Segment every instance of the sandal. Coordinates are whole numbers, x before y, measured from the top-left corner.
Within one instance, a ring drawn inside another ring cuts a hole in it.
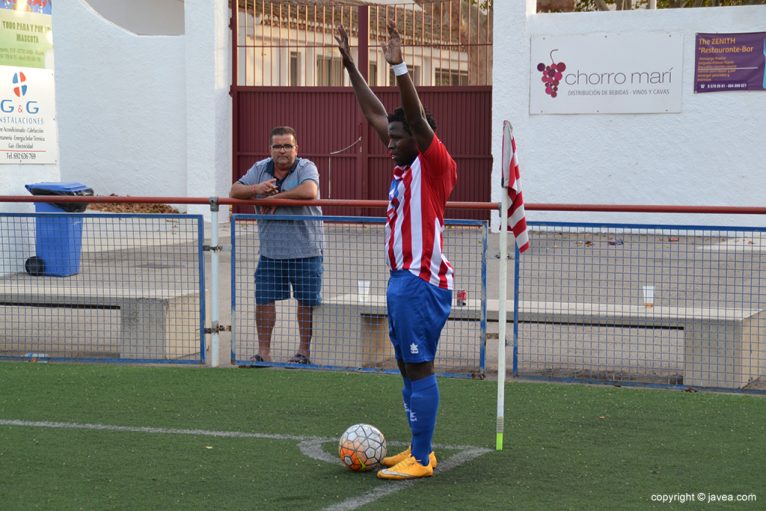
[[[251,363],[246,365],[241,365],[238,367],[249,368],[262,369],[270,367],[268,364],[260,354],[256,354],[249,358]]]
[[[296,353],[293,357],[288,360],[289,363],[294,364],[309,365],[311,364],[310,359],[306,356],[302,354],[298,353]]]

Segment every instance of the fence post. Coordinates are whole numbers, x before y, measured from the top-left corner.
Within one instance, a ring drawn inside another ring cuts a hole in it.
[[[517,244],[514,241],[514,289],[513,298],[514,302],[513,321],[513,336],[512,369],[512,377],[518,377],[518,329],[519,303],[520,299],[519,295],[520,273],[520,252]]]
[[[509,196],[504,191],[501,195],[500,212],[499,253],[500,253],[499,268],[498,313],[498,359],[497,363],[498,371],[497,399],[496,450],[503,450],[505,394],[506,360],[506,320],[507,314],[506,310],[507,288],[507,236]]]
[[[211,367],[218,367],[219,363],[219,305],[218,286],[219,254],[220,248],[218,238],[218,217],[219,205],[217,197],[210,197],[209,201],[211,213],[211,324],[212,328],[211,341]]]

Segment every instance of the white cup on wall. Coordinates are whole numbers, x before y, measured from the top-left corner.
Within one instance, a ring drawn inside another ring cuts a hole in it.
[[[646,285],[642,287],[643,299],[644,306],[647,308],[652,308],[654,305],[654,289],[655,289],[653,285]]]
[[[362,303],[366,303],[370,301],[370,292],[371,282],[367,280],[358,280],[358,301]]]

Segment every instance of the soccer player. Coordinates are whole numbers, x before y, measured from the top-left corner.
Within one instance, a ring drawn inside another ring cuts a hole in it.
[[[388,41],[382,45],[385,59],[392,67],[400,93],[401,106],[389,114],[362,77],[352,58],[346,30],[339,25],[336,40],[359,105],[366,118],[389,150],[395,165],[388,195],[387,219],[385,231],[385,255],[390,274],[387,291],[389,334],[403,381],[402,396],[411,432],[411,446],[401,453],[385,458],[382,462],[387,468],[379,471],[377,477],[384,479],[411,479],[431,476],[437,464],[436,456],[432,451],[432,442],[439,402],[439,393],[434,368],[434,360],[440,335],[450,313],[453,283],[453,269],[442,250],[445,203],[457,181],[456,164],[436,134],[433,119],[425,112],[402,57],[401,39],[394,23],[388,22]]]

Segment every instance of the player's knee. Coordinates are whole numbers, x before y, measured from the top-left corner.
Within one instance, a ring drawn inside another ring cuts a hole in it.
[[[434,365],[432,361],[417,363],[407,363],[405,366],[407,377],[412,381],[416,381],[430,376],[434,374]]]

